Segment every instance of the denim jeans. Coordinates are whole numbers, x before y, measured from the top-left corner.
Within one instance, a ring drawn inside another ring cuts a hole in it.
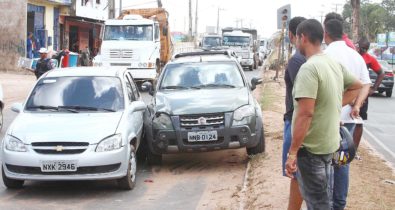
[[[333,209],[336,210],[342,210],[345,208],[349,185],[349,164],[341,166],[334,166],[334,171],[333,192]],[[344,125],[348,130],[352,137],[355,128],[355,124],[353,123],[345,123]]]
[[[292,139],[291,126],[291,121],[287,120],[285,120],[284,123],[284,127],[283,136],[284,140],[283,143],[282,160],[282,170],[283,176],[287,176],[285,174],[285,163],[288,157],[287,156],[288,153],[290,148]]]
[[[298,168],[297,173],[297,178],[301,194],[307,205],[308,210],[328,210],[332,209],[332,192],[331,188],[332,184],[333,174],[332,160],[333,154],[321,155],[316,155],[309,152],[304,148],[301,148],[298,153],[297,158],[297,164]]]

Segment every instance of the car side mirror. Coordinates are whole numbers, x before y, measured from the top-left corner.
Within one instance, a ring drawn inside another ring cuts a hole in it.
[[[255,90],[257,85],[259,85],[263,83],[263,80],[259,78],[254,77],[254,78],[251,79],[251,90]]]
[[[132,102],[130,111],[128,112],[131,114],[135,112],[144,111],[146,110],[147,106],[143,101],[136,101]]]
[[[144,91],[148,91],[151,96],[153,96],[154,92],[152,83],[147,81],[148,82],[144,82],[141,87],[142,90]]]
[[[23,108],[22,103],[14,103],[11,107],[11,109],[13,112],[20,113],[22,109]]]

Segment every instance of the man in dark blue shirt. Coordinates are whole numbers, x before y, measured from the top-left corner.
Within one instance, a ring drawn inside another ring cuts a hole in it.
[[[296,52],[291,58],[288,63],[285,73],[284,78],[286,86],[286,96],[285,100],[286,108],[286,112],[284,115],[284,137],[282,158],[282,162],[283,176],[285,176],[285,163],[287,159],[287,155],[290,147],[292,138],[291,129],[292,116],[294,110],[292,92],[295,78],[302,64],[306,62],[305,58],[297,49]],[[298,209],[297,210],[301,209],[303,199],[300,193],[298,184],[296,178],[292,178],[290,185],[290,195],[288,207],[288,210]],[[296,30],[298,25],[306,19],[303,17],[295,17],[290,20],[289,25],[289,37],[292,44],[295,45],[296,39]]]

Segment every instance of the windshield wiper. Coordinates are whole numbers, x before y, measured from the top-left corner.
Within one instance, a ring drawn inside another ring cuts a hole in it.
[[[171,86],[164,86],[160,89],[188,89],[188,87],[182,86],[173,85]]]
[[[74,110],[76,112],[83,110],[92,111],[100,111],[102,110],[110,112],[116,112],[116,110],[105,108],[96,107],[82,106],[60,106],[57,108],[60,108],[68,110]]]
[[[42,105],[38,105],[40,106],[30,106],[26,107],[27,110],[34,109],[47,110],[51,110],[58,111],[58,107],[50,106]]]
[[[236,86],[228,84],[206,84],[204,85],[194,86],[194,88],[199,88],[214,87],[223,87],[232,88],[236,88]]]

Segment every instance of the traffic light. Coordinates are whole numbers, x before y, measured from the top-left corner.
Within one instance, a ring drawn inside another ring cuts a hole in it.
[[[277,9],[277,27],[278,29],[282,29],[283,21],[286,21],[287,24],[285,25],[288,25],[288,23],[291,18],[291,5],[289,4],[287,5],[285,5]]]

